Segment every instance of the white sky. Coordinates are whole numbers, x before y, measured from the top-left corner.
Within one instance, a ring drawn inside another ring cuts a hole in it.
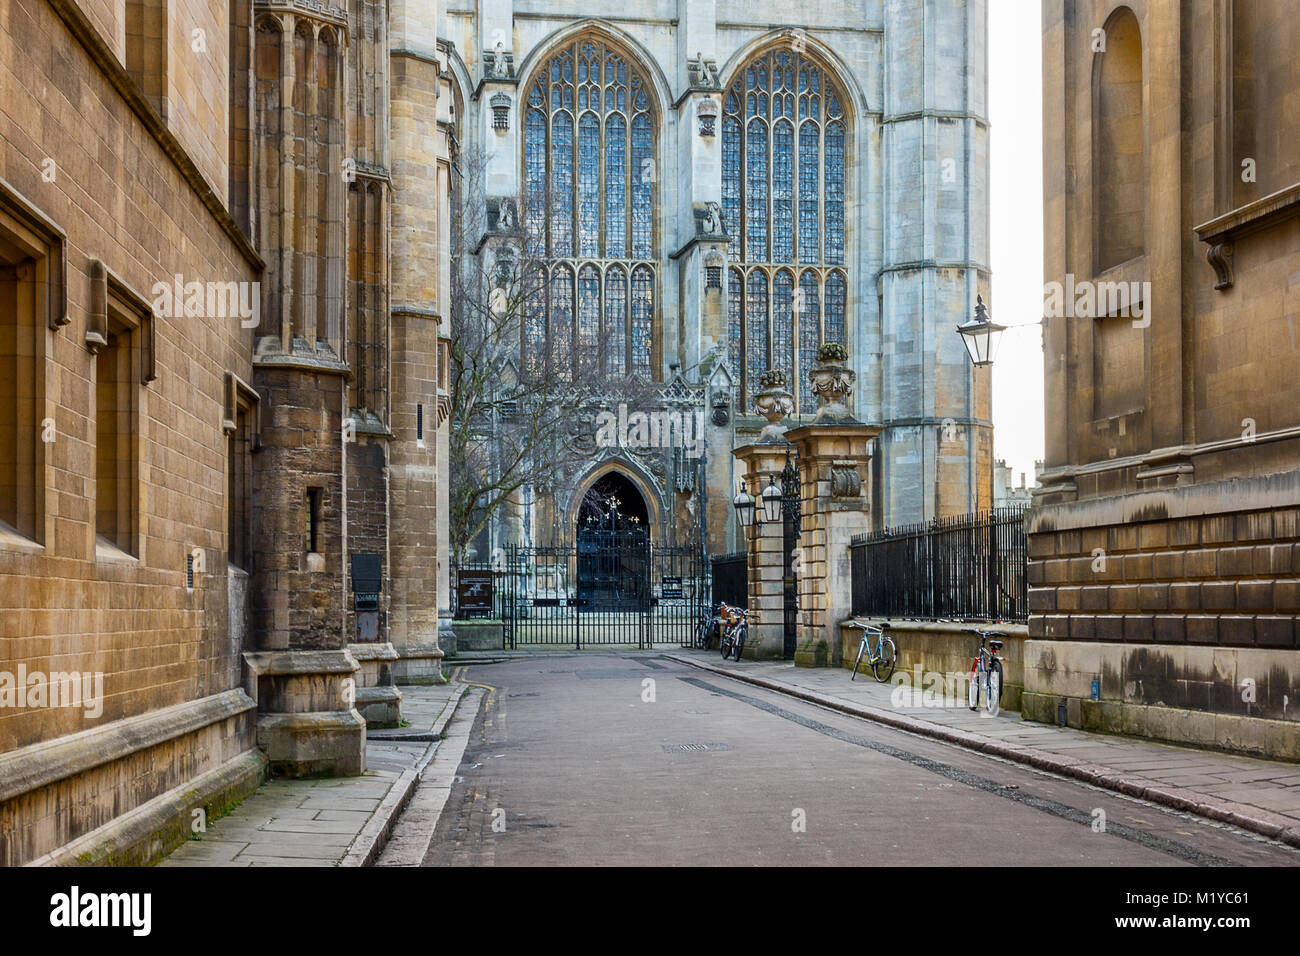
[[[989,310],[995,322],[1011,327],[1041,320],[1043,299],[1041,10],[1039,0],[988,0],[989,86],[991,134],[991,188],[992,300]],[[995,457],[1005,459],[1011,466],[1015,485],[1023,471],[1032,486],[1034,461],[1043,457],[1043,359],[1039,329],[1032,327],[1005,332],[993,366],[993,417],[995,428]]]

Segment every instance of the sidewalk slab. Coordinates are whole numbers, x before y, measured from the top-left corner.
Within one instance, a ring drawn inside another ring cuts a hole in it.
[[[876,683],[870,676],[852,682],[847,671],[839,668],[798,668],[789,662],[721,662],[714,653],[682,649],[665,658],[863,718],[1025,764],[1176,809],[1224,822],[1300,848],[1300,768],[1296,764],[1022,721],[1019,713],[1004,711],[996,716],[970,711],[963,700],[944,706],[898,706],[893,685]]]
[[[468,688],[461,684],[401,686],[403,705],[410,727],[367,731],[366,773],[358,777],[307,779],[277,779],[266,782],[225,817],[207,824],[206,833],[181,845],[157,865],[204,867],[369,865],[380,853],[397,817],[414,792],[421,770],[432,760]]]

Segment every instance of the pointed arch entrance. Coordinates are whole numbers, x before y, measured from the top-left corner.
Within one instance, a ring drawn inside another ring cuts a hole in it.
[[[588,489],[578,509],[576,533],[577,549],[577,594],[580,611],[591,612],[645,610],[651,599],[649,518],[647,505],[639,490],[627,475],[615,470],[602,475]]]

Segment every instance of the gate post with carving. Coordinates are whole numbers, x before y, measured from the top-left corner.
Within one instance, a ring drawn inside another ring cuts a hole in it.
[[[755,500],[754,526],[746,532],[746,549],[748,556],[748,619],[744,658],[757,660],[782,659],[784,651],[784,522],[779,516],[775,522],[763,519],[763,493],[770,483],[780,489],[780,476],[785,466],[790,449],[781,420],[793,411],[793,396],[786,388],[784,372],[769,369],[760,379],[762,390],[754,396],[756,408],[768,421],[755,443],[735,448],[732,454],[744,464],[746,490]]]
[[[812,423],[788,430],[785,438],[797,448],[803,501],[798,572],[799,613],[798,644],[795,655],[796,666],[839,666],[842,656],[839,623],[851,614],[851,580],[849,542],[852,536],[868,531],[871,500],[869,467],[873,441],[882,429],[856,420],[849,411],[847,401],[852,392],[855,374],[847,365],[847,349],[831,342],[820,349],[809,379],[820,406]]]

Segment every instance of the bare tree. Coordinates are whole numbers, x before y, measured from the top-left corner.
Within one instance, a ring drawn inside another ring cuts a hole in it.
[[[653,392],[654,384],[629,379],[605,381],[598,367],[585,367],[544,339],[537,350],[526,348],[531,323],[542,322],[551,294],[549,270],[536,241],[524,228],[527,195],[497,199],[491,212],[482,201],[485,164],[481,156],[460,156],[461,196],[452,227],[456,232],[452,270],[452,314],[449,519],[452,553],[460,558],[497,513],[528,485],[547,489],[549,482],[591,451],[593,413],[611,393],[632,402]],[[576,346],[578,333],[573,329],[567,339]]]

